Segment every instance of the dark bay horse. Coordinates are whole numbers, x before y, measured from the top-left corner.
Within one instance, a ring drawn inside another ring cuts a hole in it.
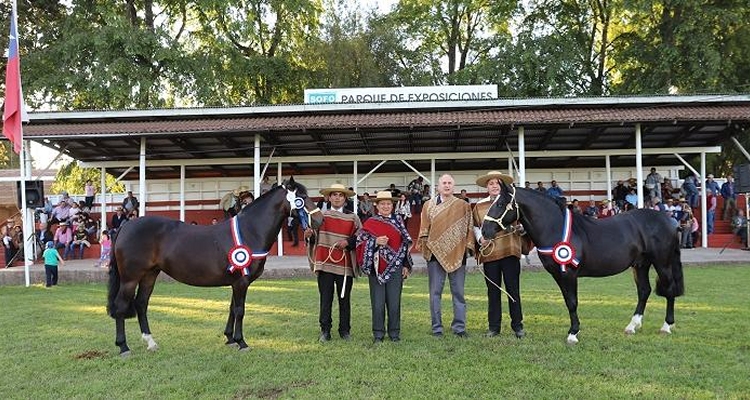
[[[309,226],[316,230],[322,223],[323,216],[313,201],[308,198],[306,188],[290,178],[243,209],[235,218],[216,225],[198,226],[159,216],[147,216],[124,223],[114,240],[109,281],[108,312],[116,321],[116,345],[120,347],[120,355],[129,355],[125,332],[125,319],[137,315],[143,340],[147,342],[149,350],[155,350],[157,345],[151,334],[147,317],[147,308],[157,277],[161,271],[180,282],[196,286],[232,286],[232,297],[225,332],[226,344],[248,349],[242,331],[246,296],[249,285],[263,273],[267,253],[273,244],[283,224],[291,214],[298,217],[303,228]]]
[[[648,209],[635,209],[602,220],[568,212],[551,197],[531,189],[517,188],[501,183],[503,191],[488,211],[482,226],[482,236],[493,237],[499,229],[506,229],[518,219],[537,247],[540,259],[545,269],[553,276],[561,291],[570,315],[570,327],[567,339],[568,344],[577,344],[579,328],[577,286],[577,277],[601,277],[614,275],[632,267],[637,288],[638,301],[633,317],[625,329],[625,333],[632,334],[642,325],[642,318],[651,289],[649,270],[652,264],[657,272],[656,293],[666,298],[666,317],[660,332],[670,333],[674,322],[674,298],[684,293],[684,284],[679,244],[676,228],[670,222],[666,213]]]

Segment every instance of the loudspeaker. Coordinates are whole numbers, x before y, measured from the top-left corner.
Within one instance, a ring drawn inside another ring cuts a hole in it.
[[[39,208],[44,207],[44,187],[42,181],[36,180],[38,181],[26,181],[25,185],[26,197],[26,208]],[[21,182],[17,181],[17,203],[19,208],[22,208]]]
[[[735,189],[735,193],[750,193],[750,164],[742,164],[734,167]]]

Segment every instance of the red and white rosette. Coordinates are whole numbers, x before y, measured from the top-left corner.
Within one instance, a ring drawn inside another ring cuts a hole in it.
[[[243,244],[238,244],[231,248],[228,254],[229,263],[231,272],[244,269],[249,267],[252,262],[252,251],[248,247]]]
[[[552,253],[551,255],[554,261],[559,264],[562,265],[572,264],[576,258],[575,250],[573,246],[568,242],[559,242],[553,246]]]

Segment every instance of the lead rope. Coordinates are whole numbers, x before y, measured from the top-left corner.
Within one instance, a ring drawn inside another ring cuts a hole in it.
[[[509,298],[513,303],[517,301],[504,289],[488,277],[485,273],[483,267],[479,268],[481,273],[485,279],[497,288]],[[495,247],[494,241],[489,241],[489,245],[481,246],[479,250],[482,256],[487,256],[492,253],[492,250],[494,250],[494,245]],[[491,248],[491,250],[487,253],[484,252],[487,248]],[[499,237],[503,237],[508,235],[512,233],[507,234]],[[477,260],[477,266],[479,266],[479,261]]]

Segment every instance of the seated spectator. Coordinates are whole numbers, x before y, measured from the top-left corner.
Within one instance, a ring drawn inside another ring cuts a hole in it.
[[[588,206],[584,209],[583,214],[590,217],[594,218],[598,218],[599,211],[597,207],[596,206],[594,201],[590,201]]]
[[[83,224],[79,224],[73,235],[73,240],[70,245],[70,251],[73,256],[75,256],[75,250],[77,246],[79,249],[79,259],[83,259],[84,249],[91,246],[91,245],[88,239],[88,235]]]
[[[602,219],[603,218],[607,218],[615,215],[616,213],[615,209],[612,207],[612,203],[608,200],[606,199],[601,202],[601,204],[598,213],[598,218]]]
[[[745,211],[741,209],[737,209],[736,215],[732,220],[731,224],[732,228],[736,235],[740,238],[742,245],[746,248],[748,247],[747,224],[747,218],[745,215]]]
[[[564,191],[560,188],[555,180],[551,180],[551,187],[547,189],[547,194],[552,197],[557,198],[564,198]]]
[[[63,259],[67,260],[70,252],[71,246],[73,239],[73,234],[67,221],[61,222],[56,231],[53,240],[53,245],[56,250],[61,248],[64,250],[63,255]]]
[[[628,194],[627,194],[625,198],[625,202],[626,210],[637,208],[638,202],[638,198],[635,187],[631,187]],[[629,203],[630,207],[627,207]]]
[[[67,201],[61,200],[54,208],[51,213],[51,217],[50,222],[52,224],[57,224],[63,222],[68,222],[71,206]]]

